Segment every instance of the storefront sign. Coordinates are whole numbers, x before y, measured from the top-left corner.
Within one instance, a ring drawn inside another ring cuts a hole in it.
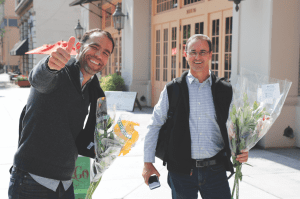
[[[189,9],[187,10],[187,14],[193,13],[196,12],[196,8],[192,8],[194,9]]]

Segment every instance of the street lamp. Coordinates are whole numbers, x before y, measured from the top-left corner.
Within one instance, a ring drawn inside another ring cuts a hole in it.
[[[80,22],[78,19],[78,23],[74,30],[75,30],[75,34],[76,38],[80,41],[81,38],[83,34],[83,29],[81,25],[80,26]]]
[[[120,34],[120,30],[124,28],[124,20],[125,16],[127,16],[128,19],[128,13],[127,15],[124,15],[121,10],[121,5],[118,1],[116,9],[113,15],[111,16],[113,16],[114,28],[117,29],[119,34]]]
[[[234,1],[234,2],[236,5],[236,6],[235,10],[238,11],[239,10],[239,6],[238,5],[242,0],[227,0],[230,1]]]

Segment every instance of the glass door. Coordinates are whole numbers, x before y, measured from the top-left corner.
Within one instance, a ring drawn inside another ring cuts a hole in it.
[[[186,43],[189,38],[195,34],[204,34],[204,23],[205,19],[203,15],[201,16],[199,16],[182,20],[181,29],[181,60],[182,62],[180,68],[180,75],[184,72],[189,70],[190,68],[184,56],[185,46],[186,48]]]

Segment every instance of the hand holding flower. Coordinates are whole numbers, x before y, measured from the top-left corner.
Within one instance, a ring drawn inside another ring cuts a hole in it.
[[[248,161],[248,158],[249,152],[245,150],[240,151],[243,153],[239,155],[238,155],[236,159],[238,161],[241,163],[244,163]]]

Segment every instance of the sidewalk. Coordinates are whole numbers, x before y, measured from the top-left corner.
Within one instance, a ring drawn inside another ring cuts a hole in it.
[[[10,81],[10,78],[8,74],[4,73],[3,73],[1,74],[0,75],[0,88],[3,87],[7,87],[5,86],[9,85]]]
[[[249,151],[249,162],[253,167],[245,165],[242,170],[244,175],[243,180],[240,185],[240,198],[243,199],[300,199],[300,149],[296,148],[292,149],[274,149],[264,150],[255,148]],[[166,168],[162,166],[162,161],[156,158],[155,166],[161,174],[160,181],[161,187],[152,191],[145,185],[142,177],[143,159],[143,142],[140,142],[126,157],[119,157],[104,175],[102,181],[94,194],[93,198],[110,199],[171,199],[171,191],[167,183],[167,172]],[[141,124],[140,129],[136,128],[140,133],[142,141],[146,133],[146,125],[148,124],[153,108],[143,108],[142,112],[136,109],[135,112],[129,113],[135,121]],[[230,186],[232,191],[234,176],[229,181]]]
[[[271,149],[267,150],[253,149],[249,152],[249,162],[253,167],[247,165],[243,166],[243,180],[240,185],[240,199],[300,199],[300,148],[292,149]],[[134,112],[118,112],[118,114],[127,114],[131,116],[133,121],[140,123],[140,126],[136,128],[140,135],[140,142],[132,149],[130,153],[123,157],[119,157],[110,168],[106,171],[98,188],[95,192],[93,198],[96,199],[171,199],[171,191],[167,183],[167,171],[160,160],[156,159],[155,167],[157,168],[161,175],[160,179],[161,187],[151,191],[148,186],[144,184],[142,176],[143,162],[143,142],[146,132],[146,127],[150,119],[153,108],[143,108],[141,112],[137,107]],[[26,102],[29,92],[29,88],[20,88],[12,86],[7,88],[0,88],[0,164],[0,174],[1,178],[0,185],[0,198],[7,198],[7,194],[10,176],[8,170],[12,164],[13,156],[17,148],[18,132],[18,120],[22,109]],[[231,189],[233,185],[233,176],[229,181]]]

